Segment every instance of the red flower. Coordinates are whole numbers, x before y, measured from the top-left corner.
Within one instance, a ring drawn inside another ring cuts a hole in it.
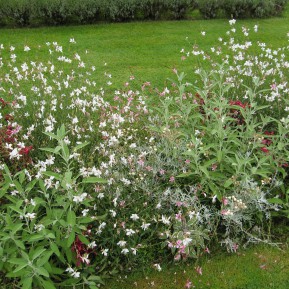
[[[27,147],[21,148],[19,152],[20,155],[28,155],[29,153],[33,148],[33,146],[29,146]]]
[[[266,147],[262,147],[261,150],[265,153],[269,153],[269,151]]]

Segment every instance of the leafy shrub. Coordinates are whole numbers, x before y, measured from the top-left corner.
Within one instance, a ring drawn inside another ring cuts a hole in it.
[[[172,16],[173,19],[183,19],[188,10],[192,10],[195,9],[196,3],[195,5],[195,0],[169,0],[171,1],[167,1],[167,4],[168,10]]]
[[[101,10],[102,10],[103,4],[101,0],[84,0],[82,1],[74,0],[72,4],[73,13],[77,18],[79,22],[83,24],[88,23],[94,23],[102,19]]]
[[[72,15],[72,8],[73,8],[70,0],[39,0],[37,6],[37,13],[38,17],[42,19],[46,24],[61,25],[68,23],[69,19]]]
[[[143,14],[143,18],[146,19],[150,19],[155,20],[160,18],[163,12],[164,11],[165,11],[167,6],[166,5],[164,1],[160,0],[145,0],[141,1],[139,5],[140,5],[141,13]]]
[[[63,170],[59,173],[47,171],[42,173],[49,178],[32,179],[28,171],[20,171],[14,177],[5,164],[4,181],[1,185],[0,250],[1,259],[0,264],[1,271],[6,272],[6,278],[18,278],[23,288],[55,288],[53,282],[58,283],[65,275],[66,281],[62,285],[68,284],[72,285],[80,282],[79,273],[82,264],[88,264],[88,256],[94,249],[89,240],[88,225],[99,217],[86,217],[87,213],[93,206],[92,199],[89,195],[91,184],[106,182],[102,179],[89,177],[81,179],[72,170],[72,162],[70,156],[72,151],[76,152],[87,144],[81,144],[75,147],[70,151],[64,140],[66,132],[63,125],[55,134],[48,133],[49,137],[57,141],[57,148],[45,148],[44,150],[61,158],[63,163]],[[86,279],[86,284],[94,288],[96,277],[89,279],[89,270],[85,273]],[[81,244],[83,257],[79,255],[79,244]]]
[[[104,15],[107,20],[112,21],[122,21],[134,19],[134,18],[136,14],[136,10],[138,6],[138,1],[136,0],[108,0],[110,1],[105,1],[105,5],[103,5]]]
[[[222,5],[222,1],[218,0],[197,0],[196,2],[199,10],[203,17],[206,19],[216,18],[219,11]]]
[[[26,26],[30,24],[30,21],[33,14],[33,8],[34,1],[32,0],[26,0],[16,1],[18,0],[5,1],[1,0],[0,3],[0,12],[2,15],[2,17],[4,17],[15,23],[17,25],[22,26]]]
[[[251,15],[252,11],[252,0],[223,0],[223,4],[222,6],[228,18],[241,18],[248,17]],[[265,1],[260,1],[256,0],[259,2],[267,2]]]

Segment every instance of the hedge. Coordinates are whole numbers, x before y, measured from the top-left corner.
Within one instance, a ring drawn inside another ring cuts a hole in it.
[[[214,18],[223,15],[230,18],[259,17],[267,17],[281,14],[288,0],[8,0],[0,0],[0,23],[3,25],[7,24],[20,26],[37,25],[41,24],[60,25],[71,23],[77,24],[88,23],[96,23],[100,21],[109,21],[113,22],[137,20],[176,19],[184,19],[193,9],[198,9],[204,18]]]

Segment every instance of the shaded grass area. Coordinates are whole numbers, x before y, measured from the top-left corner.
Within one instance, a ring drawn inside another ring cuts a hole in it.
[[[82,55],[84,60],[87,64],[96,66],[96,73],[95,77],[98,85],[102,86],[105,82],[103,77],[104,71],[112,74],[113,88],[121,88],[131,75],[136,76],[136,84],[138,88],[141,83],[148,81],[155,87],[161,88],[166,86],[167,78],[172,77],[172,69],[176,68],[180,71],[185,71],[188,75],[188,81],[192,81],[193,68],[198,64],[192,57],[186,61],[181,61],[181,48],[189,49],[192,44],[199,44],[205,50],[209,50],[211,46],[217,44],[219,36],[224,36],[229,27],[228,20],[224,19],[213,20],[168,21],[158,22],[144,22],[103,24],[83,26],[49,27],[22,29],[0,29],[0,43],[7,45],[12,45],[16,47],[17,56],[21,59],[22,54],[24,58],[23,45],[27,45],[36,48],[40,45],[44,46],[47,41],[51,42],[55,41],[64,46],[64,51],[69,50]],[[267,19],[241,20],[237,22],[237,28],[244,25],[250,27],[252,32],[254,24],[259,24],[259,33],[251,33],[250,38],[253,41],[269,42],[269,46],[275,48],[288,45],[288,39],[286,35],[289,31],[287,10],[283,17]],[[72,47],[68,42],[71,37],[75,38],[77,44]],[[206,37],[201,36],[201,31],[206,31]],[[38,56],[42,59],[41,52]],[[48,56],[43,54],[43,59]]]
[[[192,282],[192,288],[240,289],[256,289],[267,288],[284,289],[289,288],[289,250],[288,246],[280,250],[274,247],[262,246],[258,246],[240,250],[237,254],[219,253],[214,256],[209,255],[202,257],[197,264],[192,263],[190,264],[176,265],[166,268],[161,272],[150,270],[146,272],[139,273],[135,273],[126,277],[124,276],[115,281],[108,282],[104,289],[133,289],[131,288],[146,289],[150,288],[159,289],[183,289],[188,281]],[[202,269],[202,276],[195,271],[199,265]]]

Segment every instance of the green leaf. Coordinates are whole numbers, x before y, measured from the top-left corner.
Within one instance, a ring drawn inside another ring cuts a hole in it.
[[[29,182],[27,186],[26,187],[25,192],[27,192],[27,193],[31,191],[34,187],[38,180],[36,179],[32,180],[34,181]]]
[[[19,258],[12,258],[8,260],[9,263],[17,265],[27,265],[27,261],[23,259]]]
[[[15,269],[14,268],[13,273],[16,273],[20,271],[24,268],[28,266],[28,264],[26,263],[24,264],[23,264],[19,266]]]
[[[60,174],[54,172],[48,171],[44,171],[46,172],[41,173],[46,176],[53,177],[57,180],[61,181],[63,178],[64,177]]]
[[[49,278],[49,274],[47,270],[45,268],[41,267],[37,267],[35,271],[40,275],[44,276],[48,278]]]
[[[57,136],[61,139],[63,139],[65,136],[66,135],[65,128],[64,124],[63,123],[59,129],[57,129]]]
[[[268,199],[267,201],[272,204],[278,204],[283,205],[284,203],[284,201],[278,198],[270,198],[272,199]]]
[[[50,148],[46,147],[44,148],[40,148],[40,150],[52,153],[55,153],[55,149],[54,148]]]
[[[77,151],[80,149],[81,149],[88,145],[90,142],[86,142],[79,144],[75,146],[73,150],[76,152]]]
[[[48,262],[50,258],[53,253],[53,252],[49,250],[50,251],[45,252],[42,257],[38,259],[37,262],[37,266],[41,267],[47,263],[48,263]]]
[[[32,288],[32,284],[33,278],[31,277],[25,277],[24,281],[22,283],[22,289],[30,289]]]
[[[11,232],[14,236],[15,234],[15,233],[21,229],[22,229],[23,224],[22,223],[18,223],[14,224],[8,227],[11,228]]]
[[[67,184],[70,185],[71,185],[72,181],[72,172],[68,171],[69,172],[65,172],[64,177],[62,180],[61,185],[64,189],[67,189]]]
[[[107,180],[103,179],[104,178],[92,177],[86,177],[88,178],[84,178],[82,181],[82,183],[93,183],[91,184],[98,183],[107,183]]]
[[[59,140],[58,136],[52,133],[48,132],[43,132],[44,134],[52,138],[53,139]]]
[[[33,242],[43,240],[44,238],[44,236],[40,234],[34,234],[30,236],[27,241],[29,242]]]
[[[9,169],[7,165],[5,163],[4,165],[4,170],[6,174],[9,178],[10,180],[11,178],[11,174]]]
[[[44,288],[45,289],[56,289],[56,288],[52,282],[53,281],[47,280],[42,280],[42,284]]]
[[[25,250],[25,247],[23,242],[18,240],[14,240],[14,241],[17,246],[18,247],[24,250]]]
[[[83,244],[88,245],[90,242],[86,237],[82,235],[78,235],[78,237],[82,243],[85,243]]]
[[[45,248],[41,246],[41,247],[36,248],[36,249],[32,254],[31,258],[32,262],[34,260],[38,257],[44,252],[47,250]]]
[[[61,254],[59,250],[57,245],[55,243],[51,242],[50,245],[51,250],[56,254],[57,257],[58,255],[58,258]]]
[[[231,186],[232,183],[233,185],[233,180],[230,178],[226,180],[224,184],[224,187],[227,188]]]
[[[194,175],[194,173],[190,172],[186,172],[188,173],[183,173],[179,175],[175,176],[178,178],[184,178],[189,177]]]
[[[73,229],[70,234],[68,238],[67,237],[66,247],[69,248],[70,248],[75,239],[75,233],[74,229]]]
[[[74,212],[75,211],[70,210],[67,215],[67,222],[69,225],[74,226],[76,223],[76,216]]]

